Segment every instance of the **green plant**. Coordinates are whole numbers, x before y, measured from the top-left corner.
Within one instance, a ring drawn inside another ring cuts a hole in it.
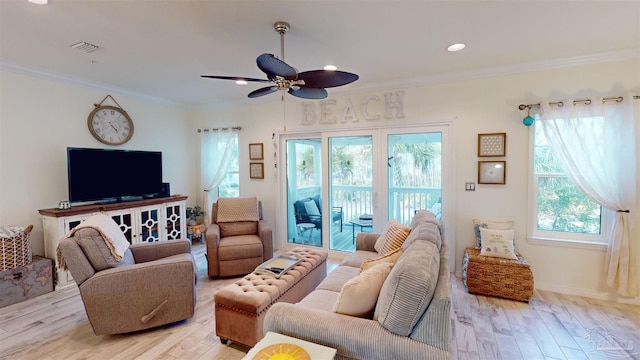
[[[186,210],[186,217],[191,220],[196,221],[198,216],[203,216],[205,213],[200,206],[197,205],[193,207],[187,207]]]

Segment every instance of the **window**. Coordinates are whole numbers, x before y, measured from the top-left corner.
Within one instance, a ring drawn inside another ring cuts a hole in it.
[[[533,195],[530,200],[530,207],[532,215],[530,230],[532,238],[542,240],[554,240],[574,242],[584,242],[607,243],[604,237],[606,224],[601,206],[587,198],[569,179],[558,163],[551,150],[539,121],[534,123],[533,160],[533,184],[532,189]]]
[[[218,188],[218,197],[239,197],[239,170],[238,147],[238,137],[236,133],[231,141],[232,151],[232,157],[228,169],[221,182]]]

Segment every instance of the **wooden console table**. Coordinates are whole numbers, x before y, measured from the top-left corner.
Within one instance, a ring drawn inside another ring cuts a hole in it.
[[[103,213],[113,218],[123,232],[128,241],[133,244],[186,238],[186,202],[187,196],[173,196],[135,201],[106,204],[95,204],[74,206],[68,209],[40,209],[39,212],[42,216],[45,248],[45,256],[52,259],[56,259],[56,249],[61,239],[73,228],[92,215]],[[70,272],[57,270],[57,290],[74,284]]]

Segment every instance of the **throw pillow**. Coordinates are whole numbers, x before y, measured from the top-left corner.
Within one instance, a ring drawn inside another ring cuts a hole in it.
[[[398,335],[409,336],[431,302],[436,288],[440,266],[440,253],[435,244],[428,241],[415,241],[393,267],[380,292],[373,319],[378,321],[384,328]]]
[[[392,263],[380,263],[364,271],[360,274],[352,278],[344,284],[333,308],[333,312],[353,316],[362,317],[366,317],[370,316],[375,308],[380,291],[393,265]]]
[[[307,215],[314,216],[320,216],[320,212],[314,200],[310,199],[304,203],[305,208]]]
[[[385,255],[376,258],[368,259],[363,262],[360,267],[360,273],[378,264],[387,262],[395,264],[402,254],[402,246],[392,251]]]
[[[497,230],[480,228],[482,246],[480,255],[518,260],[515,254],[514,239],[515,230]]]
[[[480,228],[494,229],[499,230],[509,230],[513,228],[513,221],[499,221],[487,220],[473,219],[474,230],[476,237],[476,248],[479,249],[481,248],[481,239]]]
[[[405,241],[411,230],[411,228],[400,223],[396,219],[391,219],[384,230],[375,242],[374,247],[379,255],[384,255],[402,246],[403,242]]]
[[[219,198],[217,202],[217,223],[227,222],[250,221],[259,221],[258,206],[257,197],[247,197],[245,198]]]

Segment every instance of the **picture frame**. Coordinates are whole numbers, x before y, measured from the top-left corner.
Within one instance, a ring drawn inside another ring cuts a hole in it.
[[[263,143],[250,143],[249,146],[249,159],[252,160],[264,160]]]
[[[488,133],[484,134],[478,134],[478,157],[499,157],[506,156],[506,133]]]
[[[506,161],[478,161],[478,184],[506,184]]]
[[[250,178],[253,179],[264,179],[264,164],[261,162],[252,162],[249,164],[250,172]]]

